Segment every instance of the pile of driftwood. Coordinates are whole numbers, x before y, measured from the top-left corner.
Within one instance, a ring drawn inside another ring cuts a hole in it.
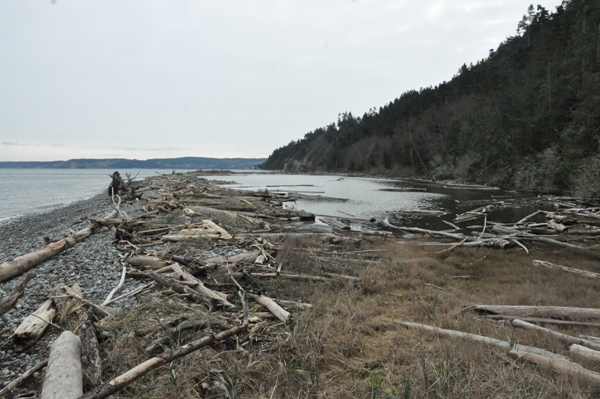
[[[553,211],[537,210],[529,215],[513,223],[501,223],[488,220],[488,214],[500,207],[505,205],[505,201],[480,201],[488,204],[455,216],[453,223],[444,220],[452,229],[439,231],[412,227],[398,226],[390,223],[387,218],[381,222],[383,226],[394,231],[422,234],[460,241],[450,246],[449,251],[457,247],[486,247],[504,249],[514,247],[529,253],[526,242],[542,242],[550,245],[577,250],[589,250],[597,247],[597,240],[600,236],[600,206],[590,206],[588,201],[570,197],[549,197],[539,201],[542,208],[553,208]],[[482,219],[484,224],[478,225],[458,226],[464,223]],[[530,222],[534,219],[544,218],[544,221]]]
[[[257,287],[269,287],[269,281],[281,280],[326,281],[358,281],[357,277],[324,270],[319,275],[295,273],[286,270],[285,259],[292,246],[286,244],[288,239],[299,236],[318,236],[325,245],[347,242],[359,246],[363,235],[386,236],[391,234],[368,230],[357,234],[336,217],[324,218],[329,225],[315,225],[315,215],[284,206],[297,195],[263,192],[241,192],[222,189],[195,174],[175,174],[151,179],[142,184],[128,184],[119,179],[115,171],[109,194],[114,210],[104,217],[90,219],[91,226],[40,249],[0,265],[0,282],[21,275],[47,259],[79,243],[99,229],[108,228],[115,232],[114,243],[121,252],[123,267],[121,280],[101,304],[86,299],[77,285],[69,287],[63,284],[56,286],[42,306],[23,321],[13,334],[10,343],[16,351],[30,349],[49,327],[64,331],[52,346],[49,358],[23,374],[0,390],[0,398],[39,370],[46,367],[41,398],[104,398],[120,390],[141,376],[168,362],[202,348],[246,332],[250,325],[264,319],[271,320],[273,330],[292,321],[291,309],[307,309],[312,305],[290,298],[273,298]],[[162,337],[158,337],[147,349],[148,354],[163,351],[134,368],[105,382],[100,356],[97,326],[120,311],[111,307],[117,300],[151,291],[173,292],[203,306],[205,311],[217,314],[229,326],[218,334],[208,333],[175,349],[163,350],[171,333],[202,327],[202,320],[186,320]],[[23,277],[12,292],[0,299],[0,316],[15,306],[35,272],[30,272]],[[143,205],[143,212],[131,216],[121,208],[122,200],[119,193]],[[144,284],[115,298],[127,278],[144,279]],[[230,254],[210,257],[205,256],[214,247],[227,247]],[[83,386],[92,387],[84,395]]]

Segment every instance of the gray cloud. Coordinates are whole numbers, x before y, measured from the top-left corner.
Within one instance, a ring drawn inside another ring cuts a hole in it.
[[[0,140],[10,144],[18,140],[40,144],[38,152],[0,150],[0,160],[18,160],[24,157],[78,157],[85,148],[85,156],[134,155],[141,157],[186,156],[266,156],[274,149],[307,132],[336,120],[339,113],[347,111],[360,114],[393,100],[406,90],[429,86],[451,79],[462,64],[478,61],[508,36],[515,34],[517,24],[531,2],[527,0],[396,0],[341,2],[270,0],[229,3],[218,1],[164,2],[156,0],[121,2],[85,2],[62,0],[56,4],[31,2],[0,2],[0,125]],[[545,0],[540,2],[552,11],[561,0]]]

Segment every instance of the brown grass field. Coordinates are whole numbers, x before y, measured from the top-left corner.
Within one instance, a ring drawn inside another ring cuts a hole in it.
[[[361,278],[361,282],[316,282],[277,280],[261,287],[258,281],[241,282],[262,290],[272,297],[312,303],[312,309],[293,311],[293,322],[287,325],[266,319],[251,324],[246,335],[198,351],[162,367],[132,384],[115,397],[158,398],[521,398],[600,398],[600,389],[574,377],[568,377],[509,356],[501,349],[457,338],[443,337],[431,332],[399,326],[394,320],[417,322],[543,348],[566,355],[567,345],[554,338],[531,331],[515,329],[510,325],[478,315],[468,308],[475,304],[552,305],[600,308],[600,281],[534,266],[531,260],[539,259],[600,273],[598,255],[558,250],[539,245],[531,247],[531,255],[515,250],[457,248],[443,253],[445,247],[419,245],[424,242],[376,241],[359,249],[386,249],[382,252],[346,253],[357,248],[337,248],[337,252],[314,250],[324,244],[307,240],[289,242],[284,270],[318,275],[324,271],[353,275]],[[154,293],[144,297],[142,306],[133,311],[125,312],[101,325],[111,336],[103,345],[106,375],[116,375],[151,357],[143,350],[164,329],[185,318],[200,317],[211,321],[211,329],[217,331],[223,321],[173,294],[165,296]],[[600,335],[598,328],[550,325],[552,329],[575,335]],[[203,333],[184,333],[171,343],[172,348]],[[597,371],[599,365],[581,362],[587,369]]]

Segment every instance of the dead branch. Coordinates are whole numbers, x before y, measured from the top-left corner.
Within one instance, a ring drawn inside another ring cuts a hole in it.
[[[0,391],[0,397],[4,397],[6,394],[19,385],[37,371],[43,368],[48,364],[48,360],[45,359],[34,366],[22,374],[17,378],[11,382],[2,389]]]
[[[0,317],[6,313],[14,307],[23,294],[26,286],[29,281],[36,277],[36,272],[30,272],[19,280],[11,292],[0,298]]]
[[[247,304],[244,301],[244,308],[245,316],[242,325],[230,329],[222,332],[216,335],[211,334],[180,347],[174,350],[169,350],[158,356],[148,360],[121,375],[81,396],[79,399],[103,399],[121,390],[138,378],[159,367],[178,358],[185,356],[197,350],[212,344],[220,342],[232,336],[240,334],[247,328],[248,322],[247,314],[248,310]]]
[[[88,227],[60,240],[50,244],[38,250],[18,257],[10,261],[0,265],[0,282],[8,280],[27,271],[35,266],[73,246],[86,238],[94,232],[92,228]]]

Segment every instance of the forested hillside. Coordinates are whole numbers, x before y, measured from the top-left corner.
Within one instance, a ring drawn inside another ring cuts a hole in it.
[[[433,87],[406,92],[388,104],[359,116],[346,113],[340,115],[337,122],[307,133],[304,138],[274,150],[262,168],[308,171],[317,170],[348,172],[385,173],[398,176],[423,175],[436,179],[454,179],[538,191],[572,191],[584,195],[598,195],[600,188],[600,0],[565,0],[554,12],[532,5],[519,23],[516,35],[507,39],[485,59],[475,64],[461,66],[452,80]]]

